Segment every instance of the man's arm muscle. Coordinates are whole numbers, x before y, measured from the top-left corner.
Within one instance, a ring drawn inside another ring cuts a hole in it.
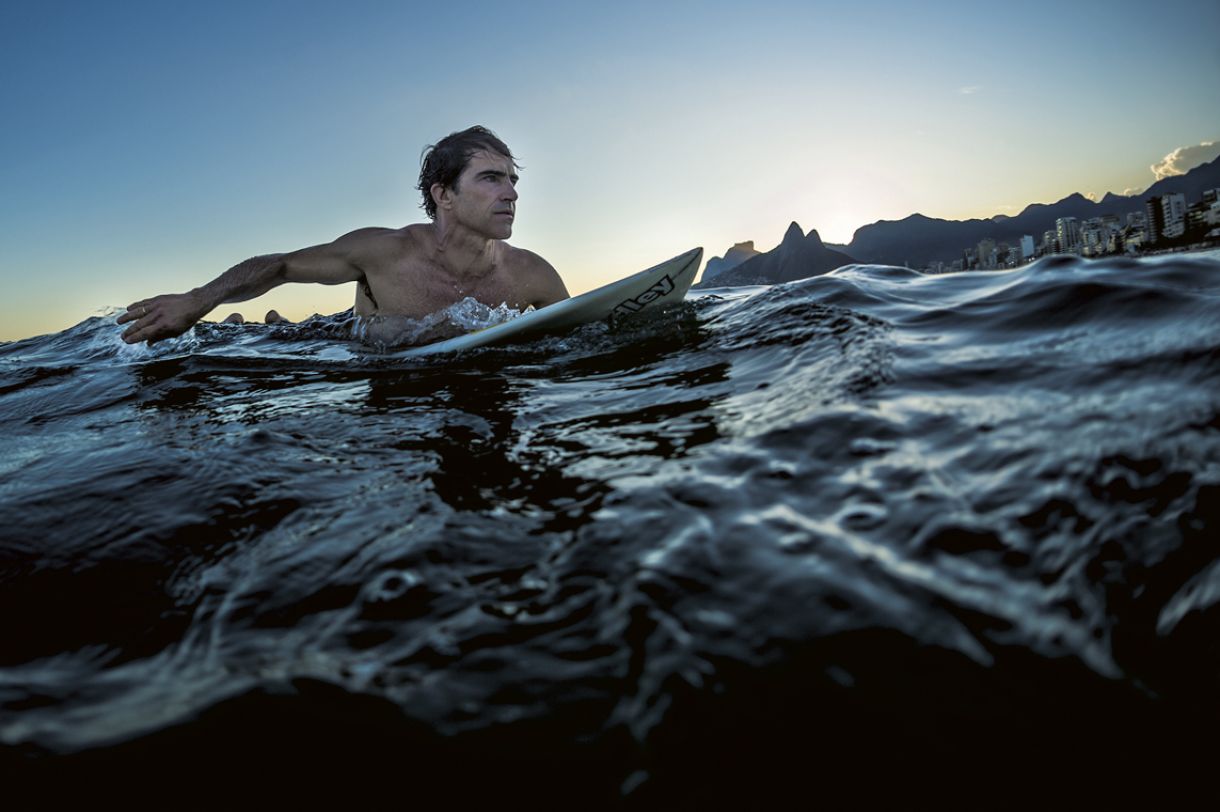
[[[363,228],[349,233],[329,243],[311,247],[283,255],[283,282],[305,282],[332,285],[361,280],[365,278],[364,268],[370,261],[377,262],[386,249],[386,243],[382,238],[394,232],[383,228]]]
[[[362,229],[341,237],[333,242],[285,254],[269,254],[245,260],[203,286],[184,294],[169,294],[133,302],[118,319],[118,323],[135,322],[122,334],[125,342],[154,341],[181,335],[208,312],[220,304],[244,301],[260,296],[284,282],[313,282],[325,284],[338,284],[363,279],[363,273],[359,266],[360,255],[379,229]]]

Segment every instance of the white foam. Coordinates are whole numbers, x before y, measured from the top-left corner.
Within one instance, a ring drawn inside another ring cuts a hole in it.
[[[534,309],[531,305],[523,311],[510,307],[505,303],[491,307],[471,297],[466,297],[454,304],[418,319],[403,316],[377,315],[359,318],[353,328],[353,337],[363,343],[380,348],[393,348],[421,345],[485,329],[511,320]]]

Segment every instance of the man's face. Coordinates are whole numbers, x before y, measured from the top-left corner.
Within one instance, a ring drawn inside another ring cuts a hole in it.
[[[518,197],[515,187],[518,177],[511,159],[491,151],[481,151],[473,154],[458,180],[455,190],[449,190],[453,204],[451,211],[457,221],[478,233],[496,239],[505,239],[511,236],[515,213],[515,204]]]

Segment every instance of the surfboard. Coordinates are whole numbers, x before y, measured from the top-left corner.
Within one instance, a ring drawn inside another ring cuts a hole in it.
[[[631,317],[642,312],[681,301],[689,289],[701,263],[703,248],[696,248],[658,265],[591,291],[524,314],[507,322],[461,336],[399,351],[394,355],[407,357],[451,352],[536,338],[544,334],[566,331],[585,324],[611,318]]]

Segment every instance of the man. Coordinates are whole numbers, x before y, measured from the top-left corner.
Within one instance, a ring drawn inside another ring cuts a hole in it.
[[[219,304],[250,300],[285,282],[358,283],[354,311],[359,316],[399,316],[418,320],[469,296],[493,308],[502,304],[521,310],[531,305],[541,307],[569,297],[565,286],[555,269],[537,254],[507,245],[515,216],[517,165],[508,147],[488,129],[476,126],[448,136],[426,150],[418,184],[430,223],[409,225],[401,229],[363,228],[340,237],[333,242],[288,253],[255,257],[238,264],[208,284],[184,294],[168,294],[134,302],[116,321],[131,324],[121,336],[127,342],[154,341],[180,335]]]

